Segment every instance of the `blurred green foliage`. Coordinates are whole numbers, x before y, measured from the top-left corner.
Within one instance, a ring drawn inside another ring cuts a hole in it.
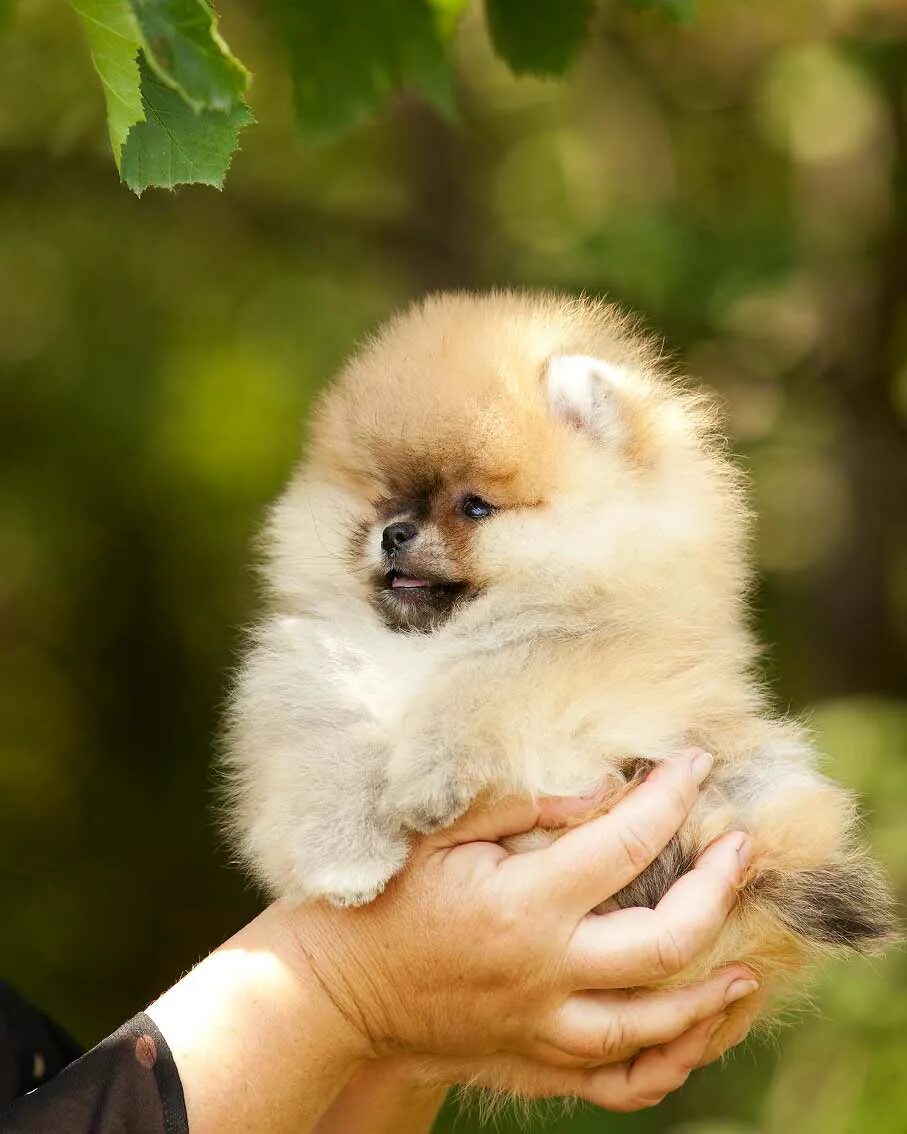
[[[759,4],[700,3],[693,22],[674,23],[649,8],[606,3],[566,83],[514,75],[495,57],[481,10],[467,10],[453,45],[459,120],[455,125],[413,97],[397,97],[381,116],[328,145],[301,138],[294,126],[289,75],[254,6],[223,3],[224,33],[256,77],[249,99],[260,126],[246,133],[225,194],[199,188],[137,200],[119,187],[109,159],[103,99],[73,12],[48,0],[19,0],[14,24],[0,36],[0,498],[3,504],[0,591],[0,920],[0,971],[90,1043],[111,1030],[247,917],[256,906],[214,835],[211,760],[226,683],[256,598],[248,548],[263,508],[290,470],[311,396],[358,338],[400,304],[432,287],[526,284],[605,293],[638,309],[691,371],[723,396],[733,439],[754,480],[760,581],[754,608],[779,704],[810,716],[834,772],[864,799],[868,837],[903,895],[907,889],[907,288],[907,17],[901,0],[767,0]],[[900,1134],[907,1126],[907,963],[898,952],[881,962],[834,966],[816,983],[814,1005],[774,1037],[701,1074],[655,1111],[629,1117],[552,1113],[538,1129],[659,1131],[674,1134]],[[478,1128],[467,1109],[455,1129]]]
[[[251,122],[244,97],[250,76],[219,35],[217,18],[207,0],[69,0],[81,20],[106,100],[112,151],[123,181],[139,195],[146,189],[201,183],[221,188],[238,142],[238,130]],[[455,113],[448,47],[468,0],[324,0],[266,0],[259,13],[279,41],[291,70],[298,127],[310,139],[326,139],[372,116],[396,91],[416,91],[449,116]],[[591,29],[595,0],[485,0],[492,43],[516,73],[559,75],[568,68]],[[694,0],[630,0],[683,17],[691,15]]]

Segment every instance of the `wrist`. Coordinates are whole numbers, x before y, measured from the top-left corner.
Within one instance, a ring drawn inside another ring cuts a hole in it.
[[[273,905],[210,955],[147,1010],[168,1042],[181,1077],[192,1134],[243,1134],[250,1130],[279,1134],[308,1130],[370,1053],[366,1041],[337,1008],[305,960],[283,909]]]
[[[370,948],[367,922],[354,911],[340,911],[325,903],[314,903],[290,910],[277,903],[272,909],[283,918],[288,940],[297,958],[296,964],[309,980],[316,983],[325,1001],[345,1027],[357,1062],[384,1060],[402,1055],[398,1005],[400,994],[382,972],[380,948]]]
[[[356,999],[348,992],[352,983],[340,974],[338,958],[345,953],[336,928],[314,905],[293,909],[277,901],[238,935],[233,941],[262,922],[266,937],[267,954],[281,966],[293,988],[297,1003],[306,1005],[306,1014],[296,1020],[299,1026],[309,1031],[311,1020],[316,1019],[349,1075],[376,1055]],[[324,956],[333,957],[330,966],[323,963]]]

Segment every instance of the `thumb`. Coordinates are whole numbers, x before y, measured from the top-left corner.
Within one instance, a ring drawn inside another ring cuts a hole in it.
[[[574,824],[600,813],[602,801],[610,786],[606,779],[590,792],[580,796],[544,796],[516,795],[496,798],[480,797],[464,815],[448,828],[428,836],[425,842],[430,846],[446,848],[472,842],[495,842],[540,828],[556,828]]]

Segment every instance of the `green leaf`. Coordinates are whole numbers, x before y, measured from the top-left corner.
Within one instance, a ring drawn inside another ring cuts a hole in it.
[[[294,81],[294,101],[300,128],[311,138],[324,138],[349,129],[376,112],[396,90],[406,87],[420,92],[447,114],[453,113],[453,91],[439,23],[443,22],[441,9],[454,10],[452,0],[398,0],[272,0],[266,2],[277,33],[289,53]]]
[[[248,84],[248,72],[230,51],[218,32],[216,14],[205,0],[128,0],[142,33],[145,56],[160,80],[177,91],[195,109],[228,109],[240,100]]]
[[[140,77],[137,57],[141,43],[141,34],[127,0],[71,0],[72,6],[81,19],[88,42],[94,66],[102,83],[107,107],[108,125],[112,149],[117,166],[120,167],[122,149],[131,129],[144,118],[140,86]]]
[[[235,142],[237,129],[252,119],[241,100],[249,76],[218,35],[215,14],[204,0],[70,0],[84,27],[94,64],[105,93],[112,150],[124,181],[139,192],[153,184],[166,186],[195,181],[221,185]],[[163,87],[171,88],[172,98],[162,96]]]
[[[173,188],[181,184],[198,183],[221,187],[237,143],[238,130],[255,120],[243,102],[227,110],[211,110],[193,111],[177,92],[162,83],[143,59],[141,63],[141,85],[145,120],[134,126],[122,151],[121,177],[139,195],[149,187]]]
[[[495,51],[515,73],[530,73],[538,75],[560,75],[565,72],[586,37],[594,6],[592,0],[487,0],[486,8],[489,27]]]

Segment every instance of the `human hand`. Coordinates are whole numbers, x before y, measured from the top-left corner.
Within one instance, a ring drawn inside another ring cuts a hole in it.
[[[599,916],[589,913],[639,874],[669,841],[691,809],[711,761],[693,752],[663,764],[606,815],[571,830],[547,849],[510,856],[496,841],[539,825],[559,825],[593,800],[514,800],[490,810],[472,812],[450,830],[421,840],[404,872],[369,906],[343,911],[321,904],[282,911],[308,966],[346,1020],[365,1059],[397,1052],[419,1057],[421,1069],[443,1081],[474,1081],[528,1095],[575,1094],[614,1111],[652,1104],[682,1083],[693,1068],[721,1053],[722,1045],[738,1038],[723,1028],[727,1006],[757,990],[753,974],[742,965],[728,966],[698,984],[671,991],[627,991],[674,976],[716,939],[731,909],[748,860],[749,842],[740,831],[716,841],[654,909],[627,909]]]

